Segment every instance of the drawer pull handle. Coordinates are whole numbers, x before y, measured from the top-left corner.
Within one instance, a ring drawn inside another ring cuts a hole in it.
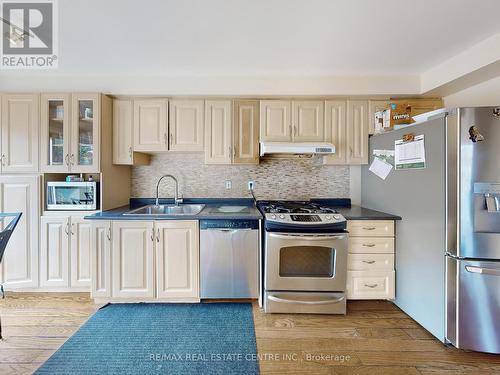
[[[364,284],[364,286],[370,288],[374,288],[378,286],[378,284]]]
[[[374,247],[377,245],[373,244],[362,244],[363,247],[371,247],[369,248]]]
[[[377,261],[373,260],[364,260],[361,262],[369,264],[373,264]]]
[[[374,230],[377,228],[375,227],[362,227],[363,230]]]

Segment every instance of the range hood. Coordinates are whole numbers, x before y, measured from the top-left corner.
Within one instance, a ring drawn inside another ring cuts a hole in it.
[[[306,142],[302,143],[280,142],[260,142],[260,156],[271,155],[307,155],[322,154],[326,155],[335,153],[335,147],[332,143],[318,142]]]

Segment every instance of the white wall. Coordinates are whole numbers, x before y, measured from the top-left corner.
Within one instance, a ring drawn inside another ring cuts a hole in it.
[[[445,97],[444,98],[445,107],[474,106],[500,106],[500,77],[492,79]]]

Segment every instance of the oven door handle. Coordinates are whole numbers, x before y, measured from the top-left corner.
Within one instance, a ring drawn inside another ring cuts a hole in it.
[[[294,300],[286,299],[278,297],[271,295],[270,294],[267,298],[272,301],[280,303],[298,304],[313,305],[323,305],[339,303],[345,299],[345,296],[343,296],[335,298],[329,300],[313,301],[308,301]]]
[[[336,240],[342,240],[347,238],[347,234],[337,235],[330,235],[326,236],[318,235],[298,235],[288,234],[278,233],[280,234],[274,233],[269,233],[269,236],[274,238],[287,240],[294,239],[303,239],[308,241],[312,240],[313,241]]]

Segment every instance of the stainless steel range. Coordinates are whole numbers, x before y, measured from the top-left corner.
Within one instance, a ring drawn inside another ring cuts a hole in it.
[[[334,209],[310,202],[284,201],[260,201],[257,206],[265,216],[264,225],[264,291],[263,296],[265,313],[307,313],[330,314],[345,314],[346,310],[345,291],[346,287],[347,247],[346,219]]]

